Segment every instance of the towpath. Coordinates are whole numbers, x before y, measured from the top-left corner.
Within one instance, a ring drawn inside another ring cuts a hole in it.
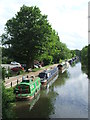
[[[12,86],[13,88],[16,84],[17,86],[17,79],[19,84],[22,80],[22,77],[23,75],[17,75],[19,76],[9,77],[9,79],[7,78],[5,78],[5,86],[6,88],[10,88]],[[28,75],[29,76],[33,75],[36,76],[45,69],[47,69],[44,67],[42,67],[42,70],[39,70],[35,72],[30,72],[26,74],[25,75],[26,77]],[[57,66],[59,64],[54,64],[47,67],[48,68]]]

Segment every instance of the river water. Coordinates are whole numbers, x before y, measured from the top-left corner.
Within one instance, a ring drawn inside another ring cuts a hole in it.
[[[51,87],[50,87],[45,90],[40,91],[40,92],[34,100],[30,101],[32,102],[28,101],[16,102],[16,106],[14,110],[15,113],[17,118],[88,118],[88,79],[86,74],[82,71],[81,67],[81,63],[79,62],[73,66],[69,66],[68,70],[63,73],[59,73],[59,76],[57,80],[53,83]]]

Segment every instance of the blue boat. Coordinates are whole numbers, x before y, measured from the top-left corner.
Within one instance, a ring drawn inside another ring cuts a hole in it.
[[[57,67],[52,68],[48,70],[44,70],[43,72],[39,73],[39,76],[41,81],[41,87],[47,87],[48,85],[51,86],[53,79],[54,79],[54,82],[58,78],[58,68]],[[50,84],[49,83],[50,83]]]

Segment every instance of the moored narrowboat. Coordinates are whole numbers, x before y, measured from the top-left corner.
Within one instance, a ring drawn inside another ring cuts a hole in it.
[[[70,65],[74,62],[72,61],[74,60],[70,59],[68,61]]]
[[[40,78],[38,77],[34,77],[36,78],[32,77],[30,78],[24,78],[21,83],[16,86],[15,89],[16,99],[31,99],[40,91],[40,87],[41,83],[40,82]]]
[[[69,66],[69,63],[67,62],[63,62],[57,66],[61,73],[62,71],[62,74],[65,70],[66,71]]]
[[[57,80],[58,72],[58,68],[56,67],[46,70],[42,71],[44,72],[39,73],[39,76],[41,80],[41,88],[43,88],[44,86],[44,88],[48,86],[49,85],[50,87],[49,82],[50,84],[52,80],[56,78]]]

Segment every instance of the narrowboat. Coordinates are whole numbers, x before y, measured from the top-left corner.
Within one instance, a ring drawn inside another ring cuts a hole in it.
[[[70,59],[68,61],[70,65],[74,62],[72,61],[74,60]]]
[[[61,73],[62,73],[67,70],[68,66],[69,68],[69,63],[67,62],[63,62],[57,66]]]
[[[36,78],[32,77],[28,78],[25,77],[21,80],[23,81],[19,83],[21,84],[19,84],[15,87],[15,91],[14,91],[16,95],[16,99],[30,99],[34,98],[34,97],[40,90],[41,83],[40,82],[40,78],[38,77],[34,77]]]
[[[44,88],[48,87],[48,85],[50,86],[52,83],[54,78],[54,82],[57,78],[58,76],[58,68],[56,67],[46,70],[42,71],[44,72],[39,73],[39,75],[41,82],[41,88],[43,88],[44,86]],[[49,84],[50,83],[50,85]]]

